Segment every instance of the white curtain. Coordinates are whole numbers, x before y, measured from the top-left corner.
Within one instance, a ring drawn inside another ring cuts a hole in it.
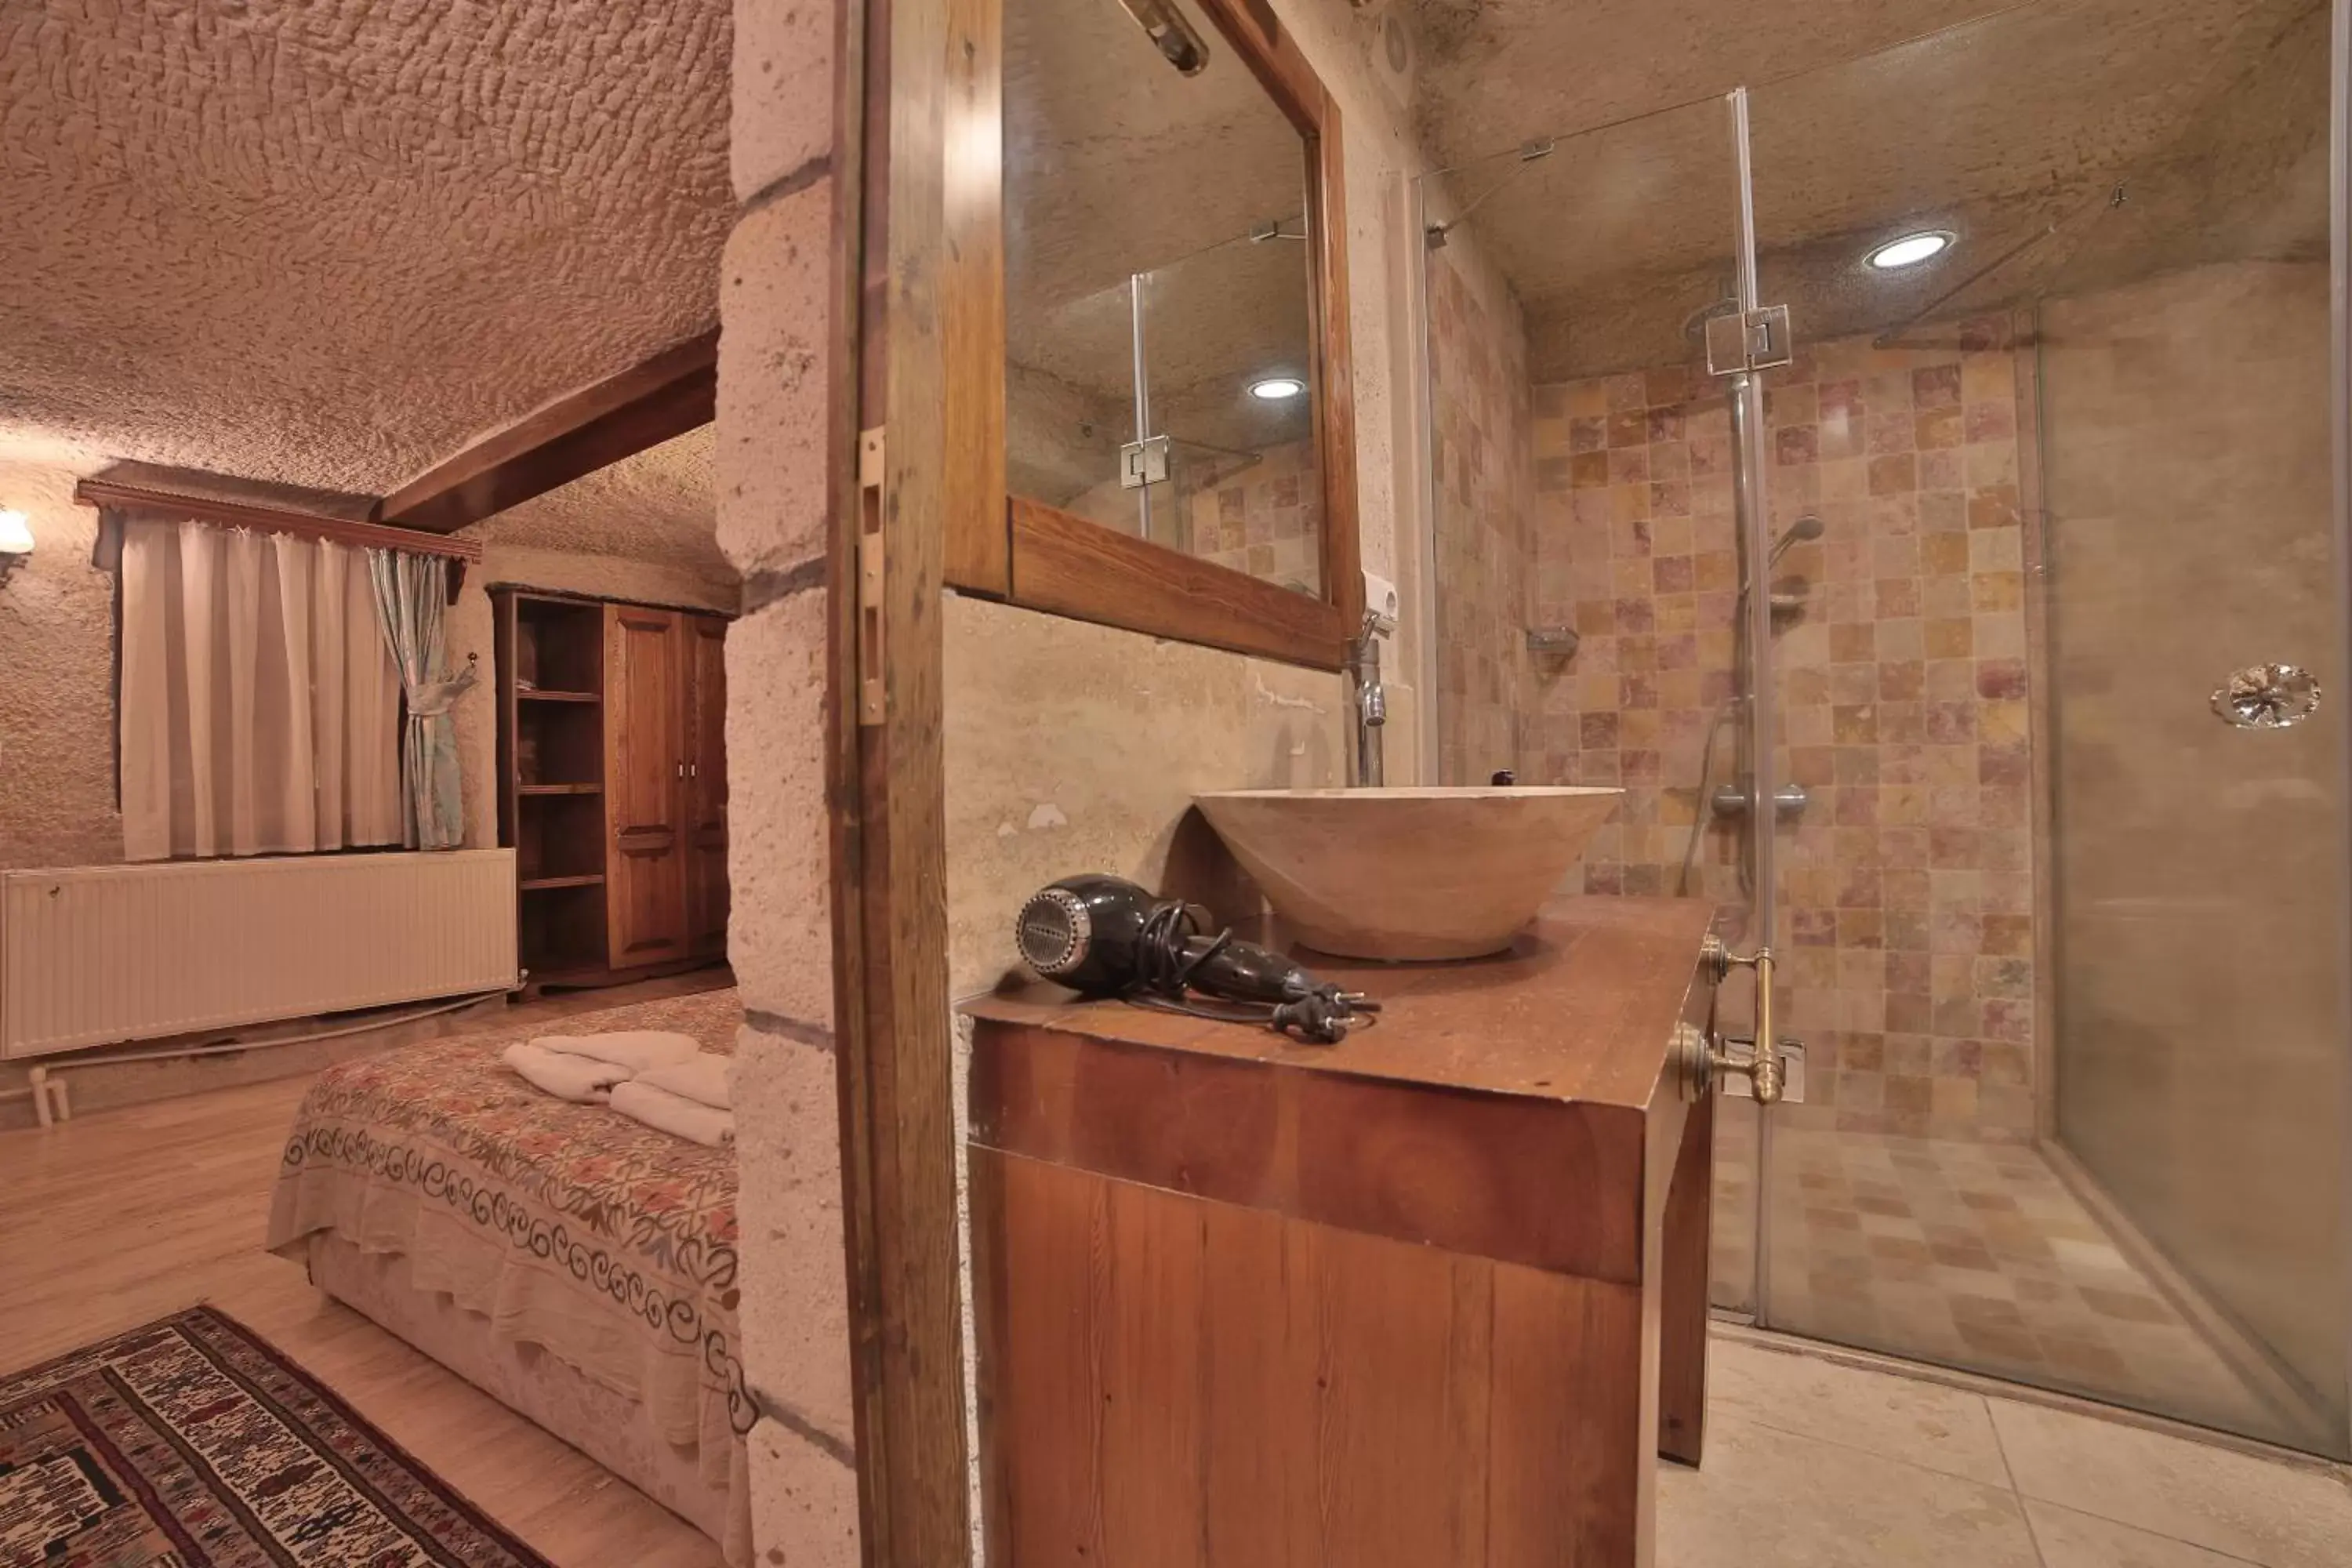
[[[126,857],[132,860],[316,851],[401,842],[400,680],[385,649],[365,552],[325,541],[205,525],[125,520],[121,546],[121,766]]]

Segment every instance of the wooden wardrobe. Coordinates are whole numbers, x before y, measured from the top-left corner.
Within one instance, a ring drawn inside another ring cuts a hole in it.
[[[724,649],[728,618],[714,614],[495,587],[499,714],[500,843],[517,848],[518,925],[522,962],[533,984],[599,984],[724,960],[729,907]]]

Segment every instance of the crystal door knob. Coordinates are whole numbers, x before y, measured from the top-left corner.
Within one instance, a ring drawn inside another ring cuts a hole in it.
[[[2236,727],[2253,729],[2286,729],[2301,722],[2315,710],[2322,694],[2313,674],[2292,664],[2271,664],[2248,667],[2236,671],[2210,696],[2212,709],[2223,721]]]

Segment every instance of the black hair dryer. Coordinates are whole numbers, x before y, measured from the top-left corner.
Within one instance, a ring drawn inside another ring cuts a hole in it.
[[[1090,996],[1109,997],[1218,1020],[1262,1023],[1316,1043],[1335,1044],[1380,1005],[1362,994],[1345,992],[1265,946],[1234,938],[1229,931],[1208,936],[1194,908],[1176,900],[1161,900],[1126,879],[1100,874],[1066,878],[1038,891],[1023,906],[1015,923],[1021,958],[1038,974]]]

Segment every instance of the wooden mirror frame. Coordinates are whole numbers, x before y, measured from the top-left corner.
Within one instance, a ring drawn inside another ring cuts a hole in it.
[[[1002,0],[950,0],[946,101],[946,247],[940,298],[947,371],[944,412],[950,466],[964,479],[947,496],[945,581],[952,588],[1032,609],[1316,668],[1338,670],[1362,620],[1340,111],[1323,83],[1265,0],[1192,0],[1296,127],[1303,140],[1314,354],[1309,370],[1322,503],[1322,597],[1315,598],[1008,492],[1006,486]]]

